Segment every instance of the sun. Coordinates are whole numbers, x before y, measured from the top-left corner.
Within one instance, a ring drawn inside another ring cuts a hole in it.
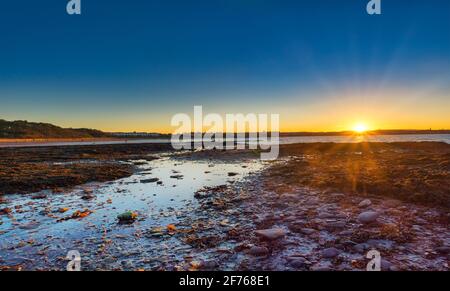
[[[359,133],[363,133],[367,131],[368,129],[367,125],[363,123],[358,123],[354,125],[353,130],[354,132]]]

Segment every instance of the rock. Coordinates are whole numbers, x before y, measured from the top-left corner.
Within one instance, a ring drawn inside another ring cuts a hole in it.
[[[78,210],[74,212],[70,218],[75,219],[80,218],[84,218],[88,216],[93,213],[93,212],[87,209],[86,209],[82,211]]]
[[[305,258],[301,257],[294,257],[296,258],[291,258],[289,263],[291,267],[298,269],[296,268],[301,268],[305,267],[309,263]]]
[[[23,224],[19,226],[20,229],[29,230],[35,229],[39,227],[40,225],[40,223],[35,221],[25,224]]]
[[[119,215],[117,217],[119,221],[119,222],[124,223],[131,223],[135,221],[138,215],[136,213],[129,211],[130,212],[126,212]]]
[[[218,267],[219,265],[219,263],[217,261],[213,260],[209,260],[207,261],[201,261],[200,266],[201,269],[206,270],[212,270]]]
[[[88,194],[83,196],[82,195],[81,199],[86,200],[91,200],[95,198],[93,195]]]
[[[249,254],[253,256],[264,256],[268,254],[269,252],[268,248],[264,247],[254,246],[249,250]]]
[[[314,265],[309,269],[312,271],[330,271],[332,270],[331,263],[329,262],[321,262]]]
[[[393,208],[397,207],[403,204],[402,203],[402,202],[398,200],[386,200],[388,201],[384,201],[384,203],[382,203],[386,206],[384,207]]]
[[[437,247],[436,250],[438,253],[443,254],[449,254],[450,252],[450,246],[440,246],[442,247]]]
[[[0,209],[0,215],[6,215],[12,212],[13,211],[9,208],[2,208],[4,209]]]
[[[334,214],[332,214],[328,212],[322,212],[318,214],[317,217],[317,218],[324,219],[329,219],[334,218],[337,216]]]
[[[364,212],[360,214],[359,214],[357,218],[360,223],[367,224],[375,222],[378,218],[379,217],[379,213],[374,211],[366,211],[368,212]]]
[[[70,209],[65,207],[63,208],[59,208],[58,211],[60,213],[64,213],[68,211]]]
[[[370,206],[371,204],[372,206],[372,204],[371,200],[367,199],[363,200],[362,202],[360,202],[358,206],[361,208],[366,208]]]
[[[301,231],[303,234],[310,235],[316,232],[316,231],[315,229],[307,228],[303,228]]]
[[[31,199],[36,200],[40,199],[44,199],[47,198],[47,195],[43,194],[38,194],[33,196],[32,195]]]
[[[144,179],[140,180],[140,183],[154,183],[159,181],[159,179],[157,178],[151,178],[147,179]]]
[[[327,258],[333,258],[337,256],[341,253],[340,250],[337,249],[333,247],[332,248],[328,248],[323,250],[322,253],[322,257]]]
[[[272,228],[274,229],[257,230],[255,233],[256,235],[262,239],[267,240],[274,240],[279,239],[285,236],[286,235],[286,231],[280,228]]]
[[[384,271],[391,271],[395,270],[395,268],[392,263],[384,259],[381,259],[381,270]]]
[[[360,253],[364,253],[367,249],[369,249],[370,246],[366,243],[359,243],[361,244],[357,244],[352,247],[354,248],[356,252]]]
[[[375,239],[371,239],[366,242],[369,246],[370,246],[376,249],[389,250],[391,250],[395,244],[395,242],[390,240]]]
[[[341,229],[345,228],[346,224],[345,222],[337,221],[333,222],[328,222],[325,226],[325,228],[333,230],[336,229]]]
[[[284,201],[294,202],[298,201],[298,196],[299,195],[290,193],[286,193],[282,195],[281,194],[280,199],[286,200]]]
[[[353,230],[344,230],[340,232],[339,235],[342,236],[348,236],[353,234]]]

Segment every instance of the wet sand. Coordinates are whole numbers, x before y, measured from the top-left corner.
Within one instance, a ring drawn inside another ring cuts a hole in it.
[[[450,247],[448,196],[450,144],[424,143],[372,144],[302,144],[281,146],[281,158],[274,162],[261,163],[256,151],[230,151],[174,152],[162,145],[105,146],[17,149],[0,150],[0,156],[4,169],[11,164],[16,164],[15,177],[20,181],[29,163],[39,164],[41,181],[51,180],[54,163],[61,163],[70,170],[58,171],[61,178],[73,171],[105,164],[113,165],[124,171],[118,176],[104,177],[111,182],[101,182],[93,173],[86,175],[92,183],[70,183],[63,185],[30,186],[26,193],[42,188],[47,190],[27,195],[3,195],[0,204],[0,269],[5,270],[64,270],[67,262],[64,258],[69,249],[79,250],[82,255],[82,269],[90,270],[365,270],[367,250],[376,249],[382,254],[382,270],[448,270]],[[116,216],[127,211],[135,212],[137,219],[127,224],[120,224]],[[48,169],[40,166],[49,163]]]
[[[133,159],[153,159],[151,154],[171,150],[170,144],[134,144],[132,145],[70,146],[50,147],[0,148],[0,194],[31,193],[43,190],[48,190],[74,186],[90,182],[105,182],[129,176],[133,173],[133,163],[123,163]]]

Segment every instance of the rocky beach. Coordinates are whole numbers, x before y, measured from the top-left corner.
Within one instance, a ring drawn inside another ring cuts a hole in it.
[[[257,151],[174,151],[166,144],[104,145],[0,149],[0,270],[65,270],[67,263],[66,255],[71,249],[81,253],[82,270],[366,270],[368,250],[377,250],[381,256],[381,269],[388,271],[413,270],[449,270],[450,248],[449,215],[450,191],[450,145],[436,142],[368,143],[346,144],[322,143],[281,145],[280,158],[273,162],[261,162]]]

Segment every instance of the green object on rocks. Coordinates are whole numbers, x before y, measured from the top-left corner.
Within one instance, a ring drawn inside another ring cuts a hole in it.
[[[138,215],[136,213],[129,211],[124,213],[123,213],[117,216],[120,222],[130,222],[134,221],[137,217]]]

